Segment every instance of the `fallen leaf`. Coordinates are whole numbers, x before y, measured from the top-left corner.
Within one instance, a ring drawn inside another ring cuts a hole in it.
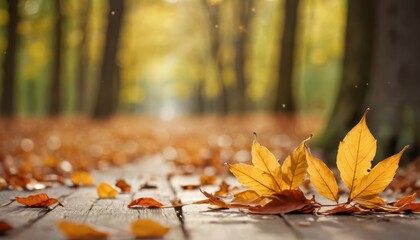
[[[200,175],[200,185],[204,186],[205,185],[214,185],[216,181],[217,177],[213,175],[206,175],[202,174],[204,175]]]
[[[216,191],[214,195],[217,196],[225,196],[229,194],[229,187],[231,186],[224,181],[222,181],[219,185],[219,190]]]
[[[398,209],[398,212],[404,212],[409,213],[416,212],[416,213],[420,212],[420,203],[416,202],[414,203],[408,203]]]
[[[377,196],[377,197],[367,200],[356,200],[357,203],[362,207],[366,209],[377,209],[385,206],[386,204],[386,202],[381,198]]]
[[[376,154],[376,140],[371,133],[366,123],[366,116],[369,109],[367,109],[359,123],[349,131],[343,140],[339,145],[337,157],[337,166],[340,172],[342,181],[343,181],[350,191],[350,196],[354,196],[354,190],[363,177],[367,174],[371,167],[371,162]]]
[[[230,171],[234,174],[237,179],[242,185],[247,187],[256,192],[260,195],[271,195],[281,191],[278,185],[271,175],[267,173],[260,169],[250,165],[239,163],[241,164],[236,164],[230,165]]]
[[[318,214],[325,215],[346,215],[354,213],[358,213],[359,214],[367,212],[364,210],[362,210],[355,206],[342,205],[338,205],[338,206],[324,212],[318,212]]]
[[[170,229],[152,220],[148,219],[141,219],[133,222],[130,229],[133,234],[134,234],[136,238],[161,238],[165,235],[170,231]]]
[[[249,208],[250,213],[265,214],[283,214],[293,212],[297,212],[310,213],[314,211],[318,206],[315,205],[312,200],[306,199],[302,191],[298,190],[284,190],[279,193],[274,194],[273,197],[276,197],[272,201],[263,206],[258,206]]]
[[[399,153],[392,156],[384,160],[379,163],[371,170],[369,174],[365,175],[358,183],[351,192],[349,196],[350,200],[357,199],[368,200],[374,198],[386,188],[392,180],[395,175],[398,165],[400,159],[402,154],[409,146],[405,146]]]
[[[24,176],[14,175],[10,175],[12,176],[9,176],[5,179],[9,185],[16,189],[26,189],[26,184],[30,182],[30,179]]]
[[[146,207],[159,208],[164,206],[165,205],[160,202],[155,200],[155,199],[148,197],[143,197],[136,199],[131,202],[128,206],[129,207],[136,207],[134,206]]]
[[[200,188],[202,186],[198,185],[193,185],[189,184],[191,185],[181,185],[181,188],[184,190],[196,190]]]
[[[308,169],[307,169],[311,182],[315,187],[318,192],[323,196],[338,203],[339,198],[338,191],[338,185],[333,173],[327,166],[324,162],[317,158],[312,155],[307,147],[305,147],[307,161],[308,163]]]
[[[146,189],[156,189],[157,187],[158,186],[148,183],[150,182],[146,182],[140,186],[139,190]]]
[[[108,234],[104,232],[99,231],[88,225],[80,223],[77,223],[69,221],[60,221],[57,225],[61,232],[69,239],[106,239],[108,236]]]
[[[413,193],[413,194],[406,196],[400,199],[396,202],[393,204],[392,205],[397,207],[401,207],[407,204],[414,202],[416,198],[416,193]]]
[[[92,186],[94,182],[92,175],[91,175],[87,172],[74,172],[71,176],[71,180],[75,187],[76,186]]]
[[[30,195],[27,197],[16,197],[16,201],[24,205],[31,207],[47,207],[56,203],[58,203],[61,205],[57,199],[53,198],[49,198],[49,197],[47,194],[43,193],[38,193],[40,194]]]
[[[307,166],[307,162],[305,152],[305,142],[309,140],[312,136],[305,140],[294,150],[292,154],[287,157],[283,164],[282,169],[282,178],[283,180],[281,188],[282,190],[288,189],[293,190],[298,188],[302,183],[306,175],[308,164]]]
[[[280,164],[272,153],[265,147],[256,141],[256,135],[254,132],[254,140],[251,151],[252,161],[253,165],[268,174],[272,179],[272,181],[278,189],[281,189],[282,179],[282,173],[281,166]]]
[[[118,179],[115,185],[119,188],[120,188],[123,193],[127,193],[131,192],[131,186],[123,179]]]
[[[115,198],[118,193],[119,192],[110,185],[106,183],[100,183],[97,188],[97,191],[99,198]]]
[[[263,198],[260,196],[254,191],[250,190],[245,190],[247,191],[240,192],[234,195],[234,199],[231,201],[236,204],[249,205],[259,205],[263,206],[264,205],[270,201],[271,200],[267,198]]]
[[[6,232],[14,229],[13,226],[12,226],[7,222],[3,220],[0,220],[0,235],[6,233]]]

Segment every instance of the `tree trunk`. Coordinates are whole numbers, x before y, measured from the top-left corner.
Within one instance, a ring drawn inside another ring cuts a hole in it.
[[[293,90],[292,88],[295,53],[296,30],[298,13],[299,5],[300,0],[285,0],[284,13],[285,14],[283,35],[282,38],[280,52],[281,50],[280,59],[279,74],[278,81],[277,94],[274,109],[275,107],[275,111],[288,112],[294,112],[295,108],[295,105],[293,97]]]
[[[116,63],[116,58],[118,47],[120,33],[124,12],[124,0],[109,0],[108,26],[107,26],[105,46],[103,60],[101,67],[99,83],[99,90],[96,104],[94,110],[93,116],[96,118],[105,118],[110,116],[116,111],[118,99],[118,67]]]
[[[244,72],[245,63],[246,59],[245,56],[246,46],[246,42],[251,14],[252,2],[251,0],[240,0],[237,12],[238,12],[239,24],[238,30],[236,36],[235,53],[235,67],[237,86],[236,90],[235,109],[236,110],[243,113],[246,109],[246,100],[247,102],[246,93],[246,80]]]
[[[346,30],[345,47],[341,85],[339,88],[336,102],[323,134],[318,140],[320,145],[328,152],[334,153],[337,148],[339,142],[343,139],[345,135],[360,119],[365,109],[364,102],[365,96],[367,92],[369,80],[371,76],[371,72],[373,49],[373,42],[375,23],[375,1],[353,0],[348,2],[347,25]],[[328,156],[332,160],[334,156],[332,155]]]
[[[56,0],[55,7],[56,16],[55,27],[55,38],[54,53],[53,51],[54,56],[54,60],[52,74],[52,81],[50,85],[50,90],[49,113],[51,116],[55,116],[59,114],[62,105],[61,94],[61,77],[60,77],[62,66],[61,51],[63,42],[62,37],[63,35],[62,30],[63,20],[63,16],[61,12],[61,5],[60,0]]]
[[[367,103],[372,109],[368,121],[372,130],[378,139],[378,146],[377,157],[381,160],[401,150],[404,145],[412,145],[404,155],[406,159],[413,159],[419,155],[420,143],[420,98],[418,92],[420,88],[420,69],[418,65],[420,61],[420,14],[420,1],[414,0],[389,0],[385,1],[377,1],[377,29],[375,41],[375,52],[371,87],[368,94]]]
[[[18,0],[8,0],[7,3],[8,6],[9,20],[7,31],[7,47],[4,62],[3,68],[3,72],[1,100],[1,115],[5,117],[11,117],[14,113],[14,109],[15,105],[14,98],[16,74],[16,56],[18,41],[18,36],[16,31],[19,20],[18,6],[19,2]]]
[[[83,3],[84,8],[81,13],[80,22],[81,27],[83,36],[81,41],[78,56],[79,60],[77,86],[78,93],[77,102],[77,110],[79,114],[85,112],[87,108],[86,97],[85,98],[86,92],[86,80],[89,61],[88,56],[89,45],[88,36],[89,36],[88,29],[88,21],[91,8],[91,2],[92,1],[88,0]]]

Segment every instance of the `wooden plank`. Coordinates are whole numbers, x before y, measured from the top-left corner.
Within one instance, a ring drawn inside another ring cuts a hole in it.
[[[274,215],[270,216],[247,214],[235,209],[212,211],[208,209],[209,205],[190,205],[182,207],[185,227],[192,239],[252,239],[257,237],[260,239],[296,239],[296,235],[285,222],[281,217]],[[176,192],[177,197],[184,203],[189,203],[204,199],[204,197],[199,190],[183,190],[180,185],[193,184],[197,182],[199,176],[176,176],[171,179],[171,183]],[[211,186],[203,188],[207,191],[214,192],[218,187]]]

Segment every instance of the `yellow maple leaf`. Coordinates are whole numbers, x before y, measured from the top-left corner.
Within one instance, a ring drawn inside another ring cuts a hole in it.
[[[370,173],[364,176],[355,187],[353,191],[350,193],[349,198],[351,200],[355,200],[359,199],[364,200],[369,200],[374,198],[386,188],[393,179],[398,168],[399,161],[403,153],[409,146],[405,146],[400,152],[382,161],[375,166],[370,172]]]
[[[283,164],[282,169],[282,178],[283,180],[281,188],[282,190],[287,189],[293,190],[298,188],[302,183],[306,175],[308,165],[305,154],[305,142],[309,140],[312,136],[305,140],[294,150],[292,154],[287,157]]]
[[[131,231],[136,237],[137,238],[160,238],[167,234],[170,230],[170,229],[152,220],[148,219],[141,219],[134,221],[131,225]]]
[[[269,175],[273,180],[273,181],[277,186],[278,189],[281,189],[282,179],[282,175],[281,166],[280,164],[272,153],[265,147],[256,141],[256,136],[254,132],[254,134],[255,138],[252,147],[251,156],[252,154],[252,162],[254,166],[260,169],[269,174]]]
[[[72,239],[106,239],[108,235],[108,234],[97,230],[88,225],[69,221],[60,221],[57,225],[60,230],[67,238]]]
[[[92,175],[91,175],[87,172],[75,172],[71,175],[71,179],[74,185],[77,186],[92,186],[94,181]]]
[[[106,183],[100,183],[97,188],[97,191],[99,198],[115,198],[118,193],[119,192],[110,185]]]
[[[234,174],[237,179],[242,185],[247,187],[256,192],[260,195],[270,195],[281,191],[277,184],[269,174],[258,168],[250,165],[244,164],[234,164],[230,166],[230,171]]]
[[[338,203],[339,198],[338,189],[338,185],[333,173],[327,166],[323,161],[315,157],[310,153],[309,149],[305,146],[306,157],[307,159],[308,167],[307,171],[311,182],[319,193],[320,194],[325,197]]]
[[[343,140],[339,145],[337,157],[337,166],[340,172],[341,178],[350,191],[350,195],[352,195],[355,187],[368,172],[367,171],[371,168],[371,164],[376,152],[376,140],[371,133],[366,123],[366,116],[369,109],[367,109],[359,123],[349,131]]]
[[[361,206],[364,208],[369,209],[376,209],[382,207],[386,205],[386,202],[381,198],[377,196],[369,200],[357,200],[356,202]]]

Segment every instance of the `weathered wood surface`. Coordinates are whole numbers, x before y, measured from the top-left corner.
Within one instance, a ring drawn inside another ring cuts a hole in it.
[[[98,199],[95,187],[83,187],[75,189],[64,187],[58,187],[44,190],[49,196],[59,198],[65,207],[55,206],[49,209],[37,208],[28,208],[14,202],[7,206],[0,208],[0,218],[8,221],[16,228],[0,238],[4,239],[64,239],[63,235],[59,232],[56,226],[57,222],[64,219],[87,223],[99,229],[109,232],[111,239],[129,239],[133,237],[128,231],[131,221],[140,218],[151,218],[171,228],[170,232],[164,239],[297,239],[402,239],[406,240],[417,239],[420,233],[420,215],[400,215],[396,214],[357,216],[317,216],[309,214],[263,215],[254,215],[235,210],[211,211],[208,205],[192,205],[176,208],[153,209],[139,208],[131,209],[127,208],[128,203],[137,197],[152,197],[166,204],[170,204],[172,200],[178,199],[185,203],[205,199],[199,190],[182,190],[181,185],[199,183],[198,176],[175,176],[168,180],[167,175],[169,169],[160,157],[149,157],[135,163],[101,172],[97,171],[93,173],[96,183],[105,182],[112,184],[119,178],[125,178],[132,186],[132,194],[119,194],[116,199]],[[0,191],[0,203],[8,202],[10,198],[32,194],[35,192]],[[139,190],[139,186],[146,182],[156,185],[157,189],[145,189]],[[205,186],[204,190],[212,192],[216,190],[217,186]],[[233,184],[237,183],[232,179],[228,179]]]

